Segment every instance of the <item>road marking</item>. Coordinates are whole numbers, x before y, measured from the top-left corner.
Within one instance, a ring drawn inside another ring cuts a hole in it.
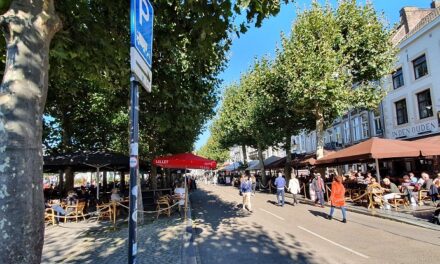
[[[268,211],[261,208],[259,208],[260,210],[265,212],[283,221],[285,221],[285,219],[279,216]]]
[[[319,235],[303,227],[299,226],[297,226],[298,228],[311,234],[317,237],[334,245],[344,249],[352,253],[364,258],[368,259],[369,257],[363,254],[349,248],[337,243]]]

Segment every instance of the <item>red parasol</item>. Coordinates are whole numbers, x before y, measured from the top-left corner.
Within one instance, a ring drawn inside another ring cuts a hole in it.
[[[174,168],[179,169],[177,168],[194,169],[215,169],[217,165],[216,161],[211,160],[195,155],[191,153],[183,153],[181,154],[177,154],[169,156],[163,156],[157,157],[152,161],[153,165],[158,166],[164,168]]]

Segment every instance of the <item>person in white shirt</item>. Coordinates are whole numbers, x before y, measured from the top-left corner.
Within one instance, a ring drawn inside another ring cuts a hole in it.
[[[300,190],[300,185],[298,180],[295,175],[293,171],[291,174],[291,178],[289,181],[288,187],[288,191],[293,195],[293,205],[298,204],[298,201],[296,195],[299,194]]]
[[[123,199],[119,194],[119,189],[115,188],[113,188],[111,192],[112,193],[111,196],[111,201],[119,202],[124,200]]]
[[[185,188],[182,187],[182,183],[178,183],[174,191],[174,195],[178,198],[178,202],[179,212],[181,215],[181,210],[185,205]]]

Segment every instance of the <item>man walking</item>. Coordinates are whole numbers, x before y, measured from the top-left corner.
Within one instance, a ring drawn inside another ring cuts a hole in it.
[[[288,188],[288,192],[289,190],[293,196],[293,205],[298,204],[298,203],[296,195],[300,192],[300,187],[299,182],[294,172],[291,173],[291,178],[289,182]]]
[[[281,172],[279,172],[274,184],[276,186],[277,190],[277,197],[278,205],[284,206],[284,198],[285,194],[284,190],[286,183],[285,179],[283,177]],[[280,195],[281,197],[281,204],[280,201]]]
[[[323,208],[324,206],[324,197],[325,185],[320,173],[315,173],[314,176],[315,176],[312,182],[312,188],[315,192],[317,199],[319,202],[321,207]],[[316,204],[316,199],[315,201],[315,206]]]
[[[241,183],[240,188],[243,198],[243,211],[247,206],[247,209],[251,212],[252,212],[251,201],[252,187],[252,183],[250,179],[250,176],[247,176]]]

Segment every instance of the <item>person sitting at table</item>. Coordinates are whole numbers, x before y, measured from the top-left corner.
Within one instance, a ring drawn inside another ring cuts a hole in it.
[[[383,183],[384,185],[383,190],[386,194],[382,197],[384,198],[385,207],[387,210],[391,209],[391,207],[388,200],[398,198],[400,198],[400,192],[398,188],[395,184],[391,182],[389,178],[384,178]]]
[[[185,203],[185,188],[182,187],[182,183],[180,182],[179,182],[176,187],[174,191],[174,194],[178,200],[179,214],[181,214],[181,208],[184,207]]]
[[[380,193],[382,192],[382,188],[378,182],[377,182],[376,178],[371,178],[370,183],[371,184],[368,184],[367,188],[368,192],[376,193]]]
[[[417,199],[418,201],[417,193],[413,191],[415,187],[416,183],[412,182],[409,176],[408,175],[404,175],[402,184],[399,187],[400,190],[411,203],[412,206],[415,207],[417,206]]]
[[[411,172],[409,173],[409,177],[411,181],[411,182],[415,184],[418,183],[419,179],[417,178],[413,172]]]
[[[111,201],[118,202],[119,202],[123,201],[123,197],[121,197],[119,193],[119,189],[115,188],[114,187],[111,191]]]
[[[368,172],[366,177],[363,181],[363,183],[367,185],[371,183],[372,176],[370,172]]]

